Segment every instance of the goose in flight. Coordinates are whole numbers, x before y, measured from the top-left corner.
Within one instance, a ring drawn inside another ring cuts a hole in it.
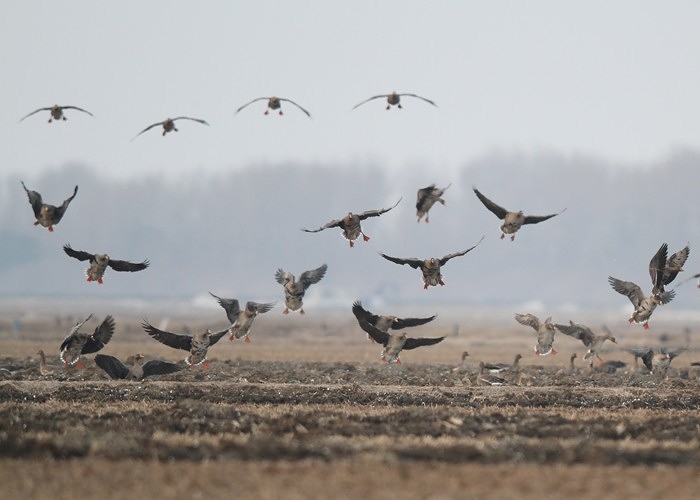
[[[595,335],[591,329],[587,326],[569,321],[569,325],[555,324],[555,328],[566,335],[570,336],[581,341],[588,349],[582,359],[587,360],[594,356],[599,359],[601,358],[598,353],[605,341],[610,341],[617,344],[616,340],[611,334]]]
[[[443,188],[436,188],[434,183],[424,188],[419,189],[417,193],[416,209],[417,211],[417,222],[420,222],[423,217],[425,217],[425,222],[429,224],[429,211],[436,202],[445,205],[445,201],[442,197],[443,193],[451,186],[451,183]]]
[[[525,326],[529,326],[535,330],[538,335],[537,340],[537,344],[534,348],[535,353],[539,356],[545,356],[551,353],[556,356],[557,352],[553,347],[554,337],[556,331],[554,325],[551,321],[551,317],[546,318],[545,322],[541,322],[538,317],[530,313],[524,314],[515,313],[515,318],[517,322]]]
[[[180,334],[162,330],[156,328],[146,321],[142,321],[142,326],[148,335],[165,345],[177,349],[188,351],[191,354],[185,358],[185,363],[191,367],[202,365],[203,370],[208,368],[207,354],[209,348],[218,342],[223,336],[229,332],[229,328],[216,332],[209,330],[192,335]]]
[[[261,303],[250,301],[246,302],[245,308],[241,310],[238,299],[222,298],[217,296],[210,292],[209,293],[215,298],[225,311],[231,326],[229,330],[230,334],[229,340],[244,338],[244,342],[250,343],[249,333],[254,320],[258,314],[266,313],[273,308],[276,303]]]
[[[262,97],[256,98],[238,108],[235,113],[239,113],[243,109],[249,105],[256,102],[263,100],[267,100],[267,107],[263,115],[268,115],[270,110],[278,110],[279,116],[284,114],[281,108],[282,102],[287,102],[295,106],[308,116],[311,119],[311,115],[308,111],[298,104],[290,99],[273,96],[269,97]]]
[[[55,105],[53,106],[40,108],[28,114],[19,120],[20,122],[29,117],[37,113],[44,111],[50,111],[50,118],[48,119],[48,123],[52,123],[54,120],[59,121],[66,121],[67,119],[64,114],[64,110],[69,109],[73,109],[87,114],[91,116],[95,116],[93,114],[86,110],[76,106],[63,106]]]
[[[64,215],[70,203],[75,198],[79,186],[75,186],[73,194],[63,202],[60,206],[56,206],[44,203],[41,194],[36,191],[27,188],[23,181],[20,182],[26,192],[36,220],[33,225],[40,225],[48,229],[52,233],[54,230],[53,226],[59,223]]]
[[[88,354],[97,352],[103,348],[111,339],[115,329],[115,323],[112,316],[108,315],[92,334],[80,332],[80,328],[92,317],[91,313],[86,319],[76,324],[60,346],[60,358],[66,367],[70,365],[77,365],[79,369],[84,367],[80,359],[82,354]]]
[[[275,275],[275,280],[284,287],[285,299],[285,308],[282,314],[287,314],[291,311],[299,310],[301,315],[305,314],[303,307],[303,298],[307,289],[311,285],[319,282],[324,276],[327,270],[327,265],[325,264],[315,269],[306,271],[301,274],[298,279],[291,273],[279,268]]]
[[[401,93],[393,92],[389,94],[382,94],[373,96],[363,101],[356,105],[352,108],[353,110],[366,103],[370,101],[375,99],[386,98],[387,103],[386,110],[389,110],[392,106],[396,106],[400,109],[403,109],[401,103],[401,97],[410,97],[417,98],[436,107],[437,107],[437,104],[431,100],[412,93]]]
[[[401,350],[408,350],[423,346],[427,346],[436,344],[447,338],[445,336],[434,338],[413,338],[407,337],[406,333],[396,334],[391,334],[380,330],[362,319],[359,323],[360,327],[376,342],[384,346],[381,357],[386,363],[394,363],[401,364],[400,357]]]
[[[87,279],[88,282],[96,281],[99,285],[103,283],[103,276],[105,271],[108,266],[117,271],[124,271],[133,272],[146,269],[150,264],[148,260],[138,263],[134,263],[126,261],[111,259],[108,254],[92,254],[84,251],[74,250],[69,244],[63,245],[64,253],[80,261],[89,261],[90,264],[86,271]]]
[[[127,366],[114,356],[98,354],[94,357],[96,365],[106,372],[112,380],[123,379],[136,381],[140,381],[150,376],[168,374],[174,373],[181,370],[181,366],[175,363],[158,360],[154,360],[144,361],[145,357],[141,354],[134,355],[134,364],[131,366]]]
[[[173,118],[166,118],[165,120],[151,124],[136,135],[130,140],[132,141],[147,131],[153,128],[161,125],[163,129],[162,136],[164,136],[168,133],[173,131],[178,132],[178,130],[175,125],[175,121],[184,119],[194,121],[201,124],[205,125],[209,125],[206,121],[201,119],[184,116]]]

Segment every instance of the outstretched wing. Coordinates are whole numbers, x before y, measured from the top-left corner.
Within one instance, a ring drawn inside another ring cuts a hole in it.
[[[215,344],[226,334],[230,332],[230,327],[227,327],[227,328],[217,332],[210,333],[209,342],[209,346],[213,346]]]
[[[311,114],[305,109],[299,105],[295,102],[289,99],[283,98],[279,98],[280,101],[288,102],[292,104],[298,108],[302,111],[310,118],[311,118]]]
[[[475,187],[472,188],[478,198],[486,208],[494,214],[500,219],[504,219],[508,212],[506,209],[498,205],[485,196]]]
[[[75,106],[61,106],[62,109],[74,109],[85,113],[91,115],[89,116],[94,116],[92,113],[82,108]]]
[[[249,311],[254,312],[258,314],[262,314],[267,312],[271,310],[276,304],[276,302],[264,303],[260,303],[252,301],[248,301],[246,304],[246,309]]]
[[[359,322],[365,321],[373,326],[376,325],[379,316],[370,312],[370,311],[364,309],[360,301],[355,301],[352,306],[352,311],[354,315]]]
[[[380,98],[385,98],[389,95],[388,94],[384,94],[382,95],[376,95],[365,100],[359,103],[352,108],[352,110],[353,110],[362,105],[372,100]]]
[[[112,316],[108,315],[103,321],[95,330],[93,334],[88,339],[82,350],[82,354],[88,354],[97,352],[103,348],[112,338],[115,328],[115,322]]]
[[[45,108],[40,108],[28,114],[20,119],[19,122],[20,122],[29,117],[39,112],[44,111],[51,111],[52,108],[50,107],[43,107]]]
[[[107,355],[97,354],[94,359],[96,365],[106,372],[110,377],[112,379],[124,379],[128,376],[130,369],[119,360],[113,356]]]
[[[179,371],[183,368],[181,366],[175,363],[158,360],[151,360],[143,364],[143,378],[154,375],[161,375],[174,373]]]
[[[424,261],[420,259],[414,258],[402,258],[392,257],[382,253],[380,253],[381,256],[388,260],[397,264],[403,265],[406,264],[413,268],[417,269],[421,269],[423,267]]]
[[[133,263],[126,261],[109,259],[108,264],[110,267],[116,271],[123,271],[134,272],[146,269],[150,264],[150,263],[147,259],[140,263]]]
[[[620,280],[609,275],[608,281],[615,291],[628,297],[635,308],[637,308],[644,299],[644,294],[639,286],[632,282]]]
[[[130,142],[137,138],[137,137],[141,135],[147,131],[155,127],[163,125],[163,124],[162,120],[161,122],[157,122],[148,126],[145,128],[130,140]]]
[[[54,212],[53,222],[56,224],[61,220],[70,203],[76,196],[78,190],[78,186],[76,184],[73,194],[62,203],[61,206],[57,207]]]
[[[190,351],[192,346],[192,337],[189,335],[179,334],[161,330],[154,327],[146,321],[142,322],[142,326],[146,332],[154,339],[170,347],[187,351]]]
[[[538,318],[532,314],[528,313],[526,314],[522,314],[516,313],[514,317],[517,322],[525,326],[529,326],[535,330],[535,331],[539,331],[540,327],[540,322]]]
[[[435,319],[437,315],[432,316],[423,318],[398,318],[391,323],[391,329],[402,329],[407,327],[411,327],[418,326],[425,324]]]
[[[663,290],[664,282],[663,278],[667,260],[668,244],[663,243],[649,262],[649,272],[653,288],[652,292],[657,293]]]
[[[560,332],[577,339],[581,340],[585,346],[589,347],[593,342],[595,338],[595,334],[590,329],[590,328],[584,325],[571,322],[567,325],[554,324],[555,326]]]
[[[262,100],[267,100],[270,98],[268,97],[260,97],[255,99],[254,99],[238,108],[236,111],[236,113],[240,112],[243,109],[249,105],[255,102]]]
[[[399,204],[402,199],[402,196],[394,205],[388,208],[384,208],[377,210],[373,210],[365,211],[357,216],[362,220],[371,217],[375,217],[387,212],[393,209]]]
[[[22,180],[21,183],[26,193],[27,193],[29,202],[32,207],[34,214],[37,219],[39,218],[41,213],[41,209],[43,202],[41,194],[36,191],[28,189]]]
[[[359,322],[360,327],[375,341],[380,344],[386,347],[387,344],[390,338],[390,335],[380,330],[366,321],[361,319]]]
[[[436,344],[440,342],[446,338],[446,336],[435,338],[407,338],[402,350],[407,350],[414,349],[418,347],[432,345]]]
[[[210,292],[209,292],[218,302],[224,309],[226,313],[228,319],[231,323],[235,323],[238,319],[240,311],[239,301],[235,299],[222,298],[217,296]]]
[[[443,266],[451,259],[455,257],[462,256],[464,255],[478,246],[484,238],[484,236],[482,236],[482,238],[473,246],[463,251],[446,255],[440,259],[440,265]]]
[[[174,121],[184,119],[193,121],[209,126],[209,125],[205,120],[201,119],[184,116],[180,116],[180,117],[173,118],[172,121]]]
[[[302,273],[299,278],[299,283],[301,283],[305,291],[311,284],[318,283],[324,276],[327,270],[327,265],[323,263],[320,267],[313,270],[309,270]]]
[[[284,285],[288,282],[293,281],[294,277],[292,273],[284,271],[284,270],[280,268],[276,271],[275,275],[275,279],[279,284]]]
[[[79,251],[72,249],[68,243],[63,246],[64,251],[67,255],[76,259],[80,261],[93,260],[96,255],[83,251]]]
[[[438,107],[436,103],[431,100],[428,99],[418,95],[410,93],[403,93],[398,95],[402,97],[404,96],[408,96],[420,99],[436,107]],[[404,349],[406,348],[405,346]]]
[[[542,216],[538,216],[526,215],[524,218],[523,224],[533,224],[541,222],[549,219],[562,213],[567,210],[566,209],[566,208],[559,213]]]
[[[663,274],[663,283],[666,285],[671,283],[675,279],[679,272],[683,270],[682,268],[686,261],[689,255],[689,246],[686,246],[681,250],[668,257]]]
[[[308,229],[302,228],[302,231],[313,233],[319,232],[325,229],[337,227],[340,227],[342,224],[344,219],[340,218],[342,219],[335,219],[325,224],[317,229],[312,230]]]

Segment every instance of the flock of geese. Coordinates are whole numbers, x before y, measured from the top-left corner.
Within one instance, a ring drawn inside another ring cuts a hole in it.
[[[158,329],[145,320],[142,324],[144,331],[155,340],[169,347],[189,352],[184,362],[191,367],[198,366],[207,367],[207,350],[225,336],[250,342],[249,334],[255,318],[271,310],[276,303],[247,302],[242,309],[237,299],[221,297],[211,294],[224,310],[229,324],[227,328],[214,332],[208,330],[191,335]],[[668,257],[668,246],[665,242],[653,256],[648,267],[651,280],[651,291],[647,296],[639,285],[610,276],[608,280],[613,290],[628,297],[634,308],[628,322],[641,324],[648,330],[650,317],[657,306],[668,304],[675,297],[675,290],[665,290],[682,270],[690,252],[689,245]],[[415,338],[393,331],[426,324],[437,317],[407,318],[370,313],[357,300],[351,307],[360,327],[372,341],[382,345],[381,359],[388,363],[400,363],[401,351],[438,344],[447,337]],[[603,362],[598,353],[606,341],[617,343],[612,334],[597,335],[587,326],[570,321],[568,325],[552,323],[551,316],[542,321],[534,315],[517,313],[514,318],[519,324],[532,328],[538,336],[534,350],[539,357],[555,354],[554,343],[556,331],[581,341],[587,349],[583,360]],[[74,326],[59,348],[59,357],[64,365],[82,367],[81,355],[96,353],[106,346],[114,334],[115,322],[112,316],[107,316],[91,333],[80,330],[91,319],[90,315]],[[133,356],[129,366],[111,356],[97,353],[94,362],[112,378],[140,380],[148,376],[171,373],[182,369],[180,364],[157,360],[146,361],[142,355]],[[327,264],[303,272],[298,276],[279,268],[273,278],[284,288],[284,315],[294,310],[304,315],[303,298],[309,287],[321,281],[327,270]],[[75,250],[66,243],[62,248],[69,257],[90,263],[85,272],[88,281],[102,284],[106,268],[122,272],[143,271],[149,267],[149,261],[133,262],[111,258],[108,254]],[[441,269],[451,260],[465,255],[479,246],[484,236],[474,246],[439,257],[407,258],[379,254],[387,261],[421,270],[424,289],[445,285]],[[512,211],[498,205],[473,186],[473,192],[484,207],[502,221],[500,239],[508,236],[514,241],[516,233],[525,225],[543,222],[563,213],[566,209],[546,215],[526,215],[522,210]],[[301,229],[308,233],[316,233],[338,227],[351,248],[360,237],[366,242],[370,239],[363,230],[362,221],[384,215],[398,206],[400,199],[390,207],[356,213],[350,212],[315,229]],[[77,184],[70,196],[57,206],[45,203],[40,193],[22,183],[35,217],[34,225],[39,225],[51,231],[62,221],[71,202],[79,192]],[[444,195],[450,184],[441,189],[432,184],[418,190],[416,200],[416,221],[429,223],[429,212],[436,203],[445,205]],[[498,374],[507,371],[515,371],[522,356],[518,353],[513,364],[480,364],[478,379],[483,383],[500,384]],[[668,352],[655,352],[651,349],[638,349],[632,353],[644,362],[651,372],[653,365],[668,364],[675,356]],[[272,110],[282,114],[282,103],[290,103],[311,118],[308,111],[292,100],[273,96],[253,99],[237,109],[237,113],[253,103],[267,100],[266,115]],[[388,111],[393,105],[401,109],[401,97],[417,98],[435,106],[433,101],[414,94],[393,92],[373,96],[357,104],[353,109],[376,99],[386,98]],[[94,116],[81,107],[55,105],[38,109],[24,116],[20,121],[42,111],[49,111],[49,122],[66,120],[65,110],[75,110]],[[189,120],[208,125],[204,119],[180,116],[148,125],[131,140],[160,125],[163,135],[176,130],[175,121]],[[44,353],[40,351],[43,367],[45,364]],[[572,368],[576,354],[570,360]]]

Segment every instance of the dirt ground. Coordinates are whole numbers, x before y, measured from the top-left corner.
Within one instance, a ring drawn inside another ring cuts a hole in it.
[[[431,337],[450,332],[448,339],[439,345],[403,352],[401,366],[380,363],[379,350],[353,322],[346,319],[317,321],[296,317],[262,321],[254,326],[250,344],[223,340],[209,351],[210,368],[189,369],[139,382],[112,381],[86,356],[85,369],[63,368],[58,359],[58,347],[74,318],[57,319],[51,323],[26,321],[21,334],[0,325],[0,494],[2,498],[146,497],[329,498],[516,498],[654,498],[696,498],[700,487],[700,384],[689,363],[700,357],[692,348],[677,358],[665,375],[635,368],[633,357],[621,348],[637,343],[637,330],[627,330],[625,341],[605,349],[604,359],[622,359],[628,366],[613,374],[581,365],[567,374],[569,354],[586,352],[581,344],[568,338],[555,341],[560,354],[539,359],[532,351],[534,335],[515,326],[423,327],[409,332]],[[162,346],[145,335],[135,319],[117,319],[117,333],[102,352],[124,359],[136,353],[172,361],[182,360],[187,353]],[[507,385],[485,387],[477,382],[478,361],[510,362],[517,352],[524,354],[519,373],[506,374]],[[667,343],[687,343],[687,329],[665,331]],[[51,374],[40,375],[36,350],[45,349]],[[179,320],[167,326],[172,331],[201,328],[198,322]],[[459,363],[464,349],[471,353],[464,364]]]

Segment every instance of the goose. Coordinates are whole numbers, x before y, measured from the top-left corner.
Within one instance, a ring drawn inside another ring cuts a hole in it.
[[[217,332],[213,332],[209,330],[191,335],[175,333],[158,329],[151,325],[148,321],[144,320],[142,326],[148,335],[165,345],[173,348],[187,351],[191,354],[185,358],[185,363],[191,367],[202,365],[203,370],[208,368],[207,353],[209,348],[218,342],[223,336],[229,332],[230,327]]]
[[[48,229],[49,232],[54,232],[54,226],[58,224],[64,215],[70,203],[75,197],[78,191],[78,186],[76,185],[72,194],[69,198],[65,199],[60,206],[56,206],[44,203],[41,194],[36,191],[27,188],[22,180],[21,183],[27,195],[35,217],[34,225],[40,225]]]
[[[178,364],[159,360],[151,360],[144,362],[145,357],[141,354],[136,354],[133,358],[135,363],[131,366],[127,366],[114,356],[98,354],[94,357],[96,365],[106,372],[111,379],[122,379],[140,381],[150,376],[168,374],[174,373],[182,369]]]
[[[178,132],[178,130],[175,125],[175,121],[184,119],[196,122],[205,125],[209,125],[206,121],[202,119],[189,117],[185,116],[181,116],[174,118],[166,118],[165,120],[151,124],[145,128],[130,140],[132,141],[147,131],[153,128],[161,125],[163,129],[162,136],[164,136],[168,133],[173,131]]]
[[[289,314],[289,312],[299,310],[300,314],[305,314],[303,307],[303,298],[307,289],[311,285],[319,282],[324,276],[327,270],[327,265],[324,264],[315,269],[306,271],[301,274],[297,280],[293,274],[280,268],[275,275],[275,280],[284,287],[285,301],[285,307],[283,314]]]
[[[469,352],[467,351],[463,351],[461,355],[461,360],[460,364],[450,370],[453,372],[460,372],[467,371],[468,366],[467,365],[466,358],[470,356]]]
[[[243,105],[236,110],[236,113],[238,113],[243,109],[249,105],[262,100],[267,100],[267,108],[263,114],[268,115],[270,110],[279,110],[278,112],[279,116],[284,114],[281,108],[281,102],[287,102],[295,106],[308,116],[311,119],[311,115],[308,111],[298,104],[290,99],[273,96],[270,97],[258,97]]]
[[[655,275],[657,271],[656,269],[652,269],[652,263],[650,263],[650,275],[653,283],[656,279],[652,292],[654,294],[659,294],[665,291],[664,287],[672,282],[677,276],[679,272],[683,271],[683,267],[689,255],[690,249],[687,244],[684,248],[668,257],[665,261],[660,278],[657,279]],[[666,253],[668,248],[666,243],[663,243],[658,252]],[[655,262],[653,258],[651,262]]]
[[[412,93],[401,93],[393,92],[389,94],[382,94],[373,96],[363,101],[356,105],[352,108],[353,110],[366,103],[375,99],[386,98],[387,102],[386,110],[389,110],[392,106],[396,106],[400,109],[403,109],[400,102],[402,97],[412,97],[417,98],[434,106],[437,107],[437,104],[431,100]]]
[[[451,186],[451,183],[443,188],[436,188],[434,183],[424,188],[419,189],[417,193],[416,209],[417,211],[417,222],[420,223],[421,219],[425,216],[425,222],[429,224],[429,211],[436,202],[445,205],[445,201],[442,197],[443,193]]]
[[[499,218],[504,221],[500,228],[502,233],[500,237],[503,240],[508,233],[512,242],[514,240],[515,234],[524,224],[535,224],[549,219],[564,212],[566,208],[558,213],[542,216],[525,215],[522,211],[512,212],[496,204],[485,196],[474,186],[473,191],[485,207]]]
[[[581,340],[584,345],[589,348],[582,359],[587,360],[594,356],[600,359],[598,352],[605,341],[617,342],[615,338],[609,334],[599,335],[595,335],[591,329],[584,325],[576,323],[570,320],[568,325],[555,324],[555,328],[561,332],[576,339]]]
[[[82,354],[90,354],[100,351],[112,338],[115,328],[115,322],[111,315],[106,316],[102,323],[96,328],[92,334],[80,332],[80,328],[89,320],[93,317],[91,313],[86,319],[76,324],[60,345],[60,358],[66,368],[70,365],[77,365],[78,368],[85,368],[80,358]]]
[[[512,364],[502,363],[484,363],[484,370],[488,371],[489,373],[496,374],[507,372],[519,372],[519,367],[518,367],[520,359],[522,359],[522,354],[516,354],[514,360]]]
[[[80,261],[90,261],[90,266],[86,269],[87,281],[90,282],[95,281],[99,284],[103,284],[103,276],[107,266],[111,267],[114,271],[129,272],[134,272],[146,269],[151,264],[148,260],[138,263],[134,263],[126,261],[111,259],[108,254],[93,254],[83,251],[74,250],[69,244],[63,245],[64,253]]]
[[[91,112],[76,106],[66,106],[52,105],[54,106],[40,108],[28,114],[18,121],[21,122],[30,116],[31,116],[42,111],[50,111],[50,117],[47,123],[52,123],[54,120],[59,121],[66,121],[67,119],[64,114],[64,110],[69,109],[73,109],[87,114],[91,116],[95,116]]]
[[[359,321],[360,327],[378,343],[384,346],[380,356],[382,360],[389,364],[394,363],[401,364],[400,357],[401,350],[409,350],[424,346],[434,345],[444,340],[446,336],[434,338],[413,338],[407,337],[406,333],[396,334],[391,334],[380,330],[364,320]]]
[[[556,331],[554,325],[551,321],[551,317],[546,318],[545,322],[541,322],[535,315],[529,313],[525,314],[516,313],[514,316],[517,322],[525,326],[529,326],[535,330],[538,334],[536,347],[534,345],[534,350],[538,356],[545,356],[549,354],[556,355],[557,351],[553,348],[554,336]]]
[[[371,238],[362,231],[361,221],[371,217],[377,217],[388,212],[397,206],[401,202],[401,197],[394,205],[388,208],[384,208],[377,210],[370,210],[357,214],[349,211],[343,218],[332,220],[317,229],[312,230],[303,228],[301,230],[310,233],[316,233],[324,230],[330,228],[338,227],[342,229],[344,238],[349,242],[350,247],[354,247],[354,240],[358,239],[361,234],[365,242]]]
[[[391,315],[380,315],[374,314],[369,311],[364,309],[360,301],[355,301],[352,307],[352,311],[358,322],[365,321],[382,331],[386,333],[391,329],[398,330],[409,327],[419,326],[428,323],[435,319],[437,315],[421,318],[401,318]],[[368,339],[373,340],[369,334]]]
[[[484,362],[480,362],[479,370],[476,381],[477,385],[488,385],[492,386],[507,385],[508,383],[506,379],[497,376],[489,373],[484,373],[487,372],[486,366]]]
[[[628,297],[635,309],[628,320],[631,323],[642,323],[644,329],[649,329],[649,319],[658,305],[669,303],[675,296],[675,290],[663,291],[664,276],[667,259],[667,246],[664,242],[649,263],[649,271],[652,282],[652,293],[648,298],[639,286],[633,282],[629,281],[625,281],[609,276],[608,281],[614,290],[619,293]]]
[[[380,255],[385,259],[400,265],[408,264],[412,268],[421,270],[423,283],[423,288],[426,289],[430,286],[444,286],[443,276],[440,269],[451,259],[459,256],[463,256],[478,246],[484,238],[483,235],[477,244],[463,251],[446,255],[441,258],[429,258],[425,259],[409,258],[403,258],[393,257],[380,252]]]
[[[245,308],[241,310],[238,299],[222,298],[210,293],[218,302],[223,308],[231,325],[229,332],[230,334],[229,340],[244,338],[244,343],[250,343],[249,333],[254,320],[258,314],[266,313],[274,307],[275,302],[267,303],[261,303],[250,301],[246,302]]]

